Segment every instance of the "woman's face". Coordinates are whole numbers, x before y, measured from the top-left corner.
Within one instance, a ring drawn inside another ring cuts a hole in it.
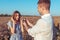
[[[14,18],[17,22],[19,18],[19,14],[17,12],[14,16]]]

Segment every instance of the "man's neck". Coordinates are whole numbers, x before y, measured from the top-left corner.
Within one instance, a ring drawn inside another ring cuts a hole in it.
[[[43,11],[41,15],[49,14],[51,12],[47,11],[44,11],[44,13]]]
[[[50,14],[49,13],[45,13],[40,16],[42,16],[46,14]]]

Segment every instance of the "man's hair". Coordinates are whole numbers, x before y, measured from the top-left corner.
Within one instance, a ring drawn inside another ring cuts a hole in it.
[[[51,5],[50,0],[39,0],[38,3],[38,4],[45,3],[43,4],[47,5],[47,9],[50,10],[50,3]]]

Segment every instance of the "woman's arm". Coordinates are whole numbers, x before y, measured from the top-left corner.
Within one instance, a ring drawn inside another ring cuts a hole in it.
[[[28,27],[26,23],[24,22],[23,21],[23,23],[24,26],[27,32],[28,28]]]
[[[23,23],[22,19],[20,22],[21,24],[20,23],[21,27],[22,32],[24,32]]]
[[[12,25],[11,24],[11,19],[7,24],[10,30],[11,34],[14,34],[14,29]]]
[[[10,29],[12,35],[13,33],[14,35],[14,28],[15,30],[14,26],[15,28],[15,23],[12,17],[11,18],[11,19],[7,24]]]
[[[14,34],[14,28],[10,27],[11,33],[12,34]]]

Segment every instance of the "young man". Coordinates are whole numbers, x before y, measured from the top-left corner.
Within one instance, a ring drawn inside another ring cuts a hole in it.
[[[39,0],[38,3],[38,11],[40,15],[41,13],[41,20],[40,18],[34,26],[27,20],[26,21],[26,22],[23,22],[23,26],[24,25],[26,29],[29,34],[30,35],[35,38],[33,39],[36,40],[52,40],[53,36],[53,23],[52,18],[50,14],[50,0]],[[29,28],[29,30],[26,24],[27,21],[27,23],[28,25],[32,27],[33,28]]]

